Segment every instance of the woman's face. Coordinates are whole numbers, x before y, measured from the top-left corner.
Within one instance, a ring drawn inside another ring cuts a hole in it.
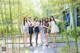
[[[37,21],[37,19],[34,20]]]
[[[26,23],[27,22],[27,18],[25,18]]]
[[[35,20],[36,21],[37,21],[36,17]]]
[[[23,19],[26,21],[26,18]]]
[[[53,17],[51,17],[51,21],[53,21]]]
[[[48,21],[47,17],[46,20],[47,21]]]
[[[41,17],[40,21],[44,20],[42,19]]]

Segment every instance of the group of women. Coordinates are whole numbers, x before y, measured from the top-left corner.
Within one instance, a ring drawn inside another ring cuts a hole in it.
[[[23,28],[24,34],[24,44],[28,43],[27,42],[27,35],[29,34],[30,39],[29,37],[30,42],[30,46],[33,46],[32,41],[32,36],[34,32],[36,37],[36,38],[35,42],[37,47],[38,43],[38,36],[40,33],[40,38],[42,43],[42,35],[44,34],[46,38],[46,46],[50,45],[48,43],[48,37],[49,29],[50,31],[53,36],[53,42],[54,42],[53,46],[56,47],[56,36],[59,31],[58,27],[54,18],[54,16],[50,16],[50,18],[45,18],[47,19],[40,18],[40,20],[39,20],[36,18],[35,17],[33,22],[31,19],[31,17],[28,18],[28,20],[25,16],[23,20],[23,26],[24,24]]]

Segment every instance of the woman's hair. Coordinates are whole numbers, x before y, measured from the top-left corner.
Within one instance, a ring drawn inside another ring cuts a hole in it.
[[[42,22],[43,22],[43,19],[42,17],[39,21]],[[41,20],[42,20],[42,21],[41,21]]]
[[[49,22],[48,16],[45,20],[45,23]]]
[[[25,26],[25,20],[27,22],[26,16],[25,18],[24,16],[23,23]]]
[[[56,24],[55,18],[54,20],[54,16],[50,16],[50,21],[52,21],[51,17],[52,19],[53,17],[53,20]]]
[[[42,25],[44,24],[43,21],[44,22],[43,18],[41,22],[41,18],[40,20],[40,25],[42,21]]]
[[[34,21],[36,21],[36,18],[34,18]]]
[[[34,21],[38,21],[38,19],[36,18],[34,18]]]

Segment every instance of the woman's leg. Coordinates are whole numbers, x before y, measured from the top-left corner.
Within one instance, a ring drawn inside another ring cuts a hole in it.
[[[30,46],[32,46],[32,34],[30,34]]]
[[[46,44],[48,47],[48,33],[45,33],[46,37]]]
[[[28,33],[26,33],[26,43],[28,43]]]
[[[38,45],[37,40],[38,42],[38,33],[36,33],[36,47]]]
[[[42,44],[42,33],[40,31],[40,36],[41,42]]]
[[[56,35],[58,34],[54,33],[53,32],[54,42],[54,47],[56,47]]]
[[[28,38],[27,35],[29,34],[25,33],[24,34],[24,45],[26,45],[28,39],[26,38]]]

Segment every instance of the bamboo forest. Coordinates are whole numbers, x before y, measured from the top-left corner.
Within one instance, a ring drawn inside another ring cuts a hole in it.
[[[80,53],[80,0],[0,0],[0,53]]]

